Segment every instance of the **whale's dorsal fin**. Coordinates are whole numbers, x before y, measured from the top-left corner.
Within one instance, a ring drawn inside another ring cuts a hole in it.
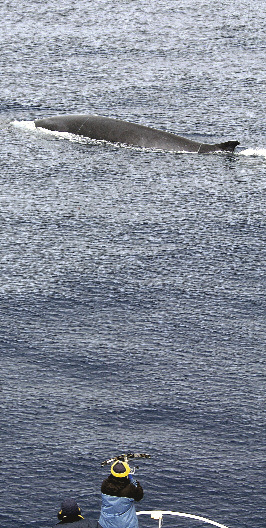
[[[222,151],[233,152],[236,147],[240,144],[239,141],[235,141],[231,140],[233,141],[222,142],[222,143],[212,145],[208,144],[201,144],[198,153],[205,153],[217,151]]]
[[[226,142],[220,143],[219,145],[221,148],[221,150],[233,152],[234,150],[240,143],[239,141],[228,141]]]

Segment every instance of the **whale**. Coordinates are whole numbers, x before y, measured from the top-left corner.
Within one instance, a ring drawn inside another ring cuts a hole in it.
[[[80,114],[71,114],[67,115],[60,115],[34,120],[35,127],[40,128],[47,129],[51,131],[66,132],[76,135],[87,137],[93,140],[97,140],[134,147],[140,147],[146,149],[152,149],[176,152],[183,152],[206,153],[223,151],[228,152],[233,152],[239,142],[233,140],[212,144],[195,141],[173,133],[157,129],[147,126],[119,119],[96,115]]]

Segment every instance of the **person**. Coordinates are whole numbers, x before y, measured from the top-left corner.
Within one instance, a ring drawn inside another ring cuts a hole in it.
[[[100,516],[98,523],[101,528],[138,528],[138,519],[136,513],[134,501],[140,501],[143,497],[143,490],[139,482],[135,480],[132,474],[130,474],[130,468],[127,462],[118,460],[111,466],[111,473],[108,478],[104,480],[101,487],[102,501]]]
[[[56,525],[57,526],[62,524],[66,527],[73,528],[92,528],[91,523],[85,519],[81,514],[81,510],[76,501],[71,498],[67,498],[62,502],[61,506],[61,510],[57,514],[59,521]]]

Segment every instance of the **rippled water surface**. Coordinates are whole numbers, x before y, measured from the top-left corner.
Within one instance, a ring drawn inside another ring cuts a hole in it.
[[[109,471],[99,465],[107,457],[128,451],[149,452],[152,460],[140,462],[137,474],[146,492],[139,509],[171,509],[204,516],[233,528],[262,528],[265,515],[263,492],[265,481],[265,232],[265,6],[262,0],[210,3],[203,0],[127,1],[39,0],[3,0],[0,10],[2,17],[0,119],[1,151],[0,171],[1,273],[0,277],[2,449],[1,528],[52,528],[62,499],[70,495],[77,499],[85,516],[97,519],[100,507],[100,484]],[[138,150],[35,129],[33,119],[66,113],[94,113],[123,119],[179,133],[196,140],[211,142],[239,139],[241,145],[234,154],[179,154]],[[178,519],[163,523],[173,527],[201,526],[199,522]],[[140,527],[157,526],[157,522],[144,519]]]

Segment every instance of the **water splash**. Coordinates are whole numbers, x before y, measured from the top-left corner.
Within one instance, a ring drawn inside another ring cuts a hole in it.
[[[12,125],[18,128],[21,128],[25,130],[42,132],[40,133],[45,134],[46,134],[50,136],[54,136],[59,139],[68,139],[68,140],[77,142],[82,143],[87,142],[86,139],[88,138],[84,138],[81,136],[77,136],[73,134],[66,132],[52,131],[44,128],[38,127],[35,126],[35,122],[33,121],[29,121],[23,120],[21,121],[14,121],[13,120]]]
[[[34,121],[28,121],[24,120],[20,121],[16,120],[11,123],[14,127],[26,129],[28,130],[32,130],[31,131],[35,129],[35,125]]]
[[[239,152],[238,154],[244,156],[258,156],[266,158],[266,149],[264,148],[261,149],[257,148],[256,149],[248,148],[249,149],[245,149]]]

